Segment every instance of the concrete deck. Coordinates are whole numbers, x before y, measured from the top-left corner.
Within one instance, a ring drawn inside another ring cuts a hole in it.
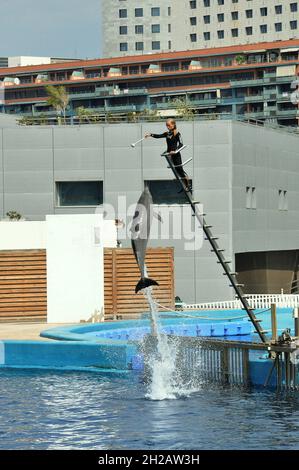
[[[44,330],[60,326],[65,326],[67,325],[59,324],[35,323],[19,323],[0,323],[0,340],[33,340],[48,341],[52,341],[52,340],[40,337],[40,332]]]

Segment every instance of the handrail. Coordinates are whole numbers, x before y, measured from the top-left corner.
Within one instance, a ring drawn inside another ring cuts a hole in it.
[[[266,309],[270,307],[274,303],[280,308],[294,308],[299,306],[299,294],[247,294],[246,296],[249,301],[252,308],[257,309]],[[240,302],[237,298],[232,300],[219,301],[191,304],[182,303],[182,308],[185,310],[196,310],[213,309],[217,310],[224,309],[239,309],[242,307]]]

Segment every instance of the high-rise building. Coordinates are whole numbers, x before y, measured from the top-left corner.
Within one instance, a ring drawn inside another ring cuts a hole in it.
[[[216,47],[290,39],[298,37],[299,15],[299,2],[290,0],[142,0],[102,0],[103,56],[109,57],[171,51]]]

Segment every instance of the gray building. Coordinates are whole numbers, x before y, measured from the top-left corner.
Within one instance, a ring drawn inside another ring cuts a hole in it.
[[[102,0],[102,15],[103,51],[104,57],[113,57],[127,54],[131,55],[181,50],[198,49],[206,47],[217,47],[244,44],[285,40],[298,37],[298,2],[289,0],[159,0]]]
[[[207,222],[213,226],[214,235],[219,237],[219,243],[226,251],[226,256],[239,273],[240,280],[245,282],[245,291],[258,293],[279,292],[281,288],[290,293],[292,283],[297,281],[299,241],[299,177],[298,136],[285,132],[232,121],[205,121],[201,122],[180,122],[179,127],[187,147],[184,156],[194,158],[186,168],[193,181],[194,197],[203,204]],[[126,196],[128,205],[135,205],[147,180],[151,186],[155,201],[164,215],[171,211],[177,216],[182,208],[186,209],[173,183],[173,176],[160,155],[165,145],[163,140],[149,139],[132,150],[130,143],[138,140],[146,131],[161,132],[165,126],[160,123],[140,124],[118,124],[48,127],[1,127],[0,132],[0,214],[3,218],[8,211],[17,211],[30,220],[43,220],[46,214],[91,213],[104,201],[118,208],[118,196]],[[185,250],[185,240],[175,239],[172,232],[165,239],[151,240],[151,246],[173,246],[175,250],[175,267],[176,293],[186,302],[199,302],[230,299],[233,293],[207,242],[198,250]],[[125,209],[117,208],[115,217],[125,218]],[[123,241],[123,246],[131,246],[128,239]]]

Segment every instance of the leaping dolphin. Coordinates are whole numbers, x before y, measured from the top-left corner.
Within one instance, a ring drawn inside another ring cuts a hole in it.
[[[141,290],[150,286],[159,285],[156,281],[147,277],[146,267],[145,262],[146,252],[153,214],[152,209],[153,202],[151,194],[148,187],[146,186],[137,204],[131,228],[131,243],[137,263],[141,273],[141,279],[137,284],[135,290],[136,295]]]

